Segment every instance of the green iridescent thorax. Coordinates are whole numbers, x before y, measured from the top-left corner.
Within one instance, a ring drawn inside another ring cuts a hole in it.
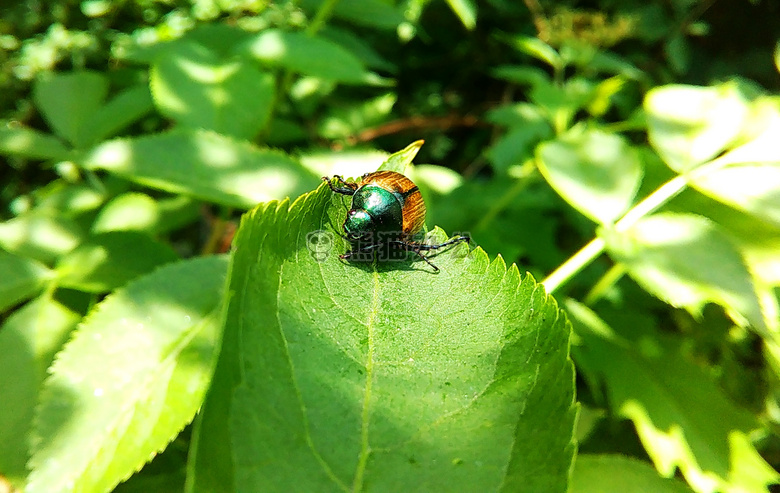
[[[374,184],[364,186],[358,189],[353,196],[352,205],[344,224],[344,229],[348,235],[357,237],[367,233],[396,233],[401,234],[403,226],[402,205],[401,198],[396,194]]]

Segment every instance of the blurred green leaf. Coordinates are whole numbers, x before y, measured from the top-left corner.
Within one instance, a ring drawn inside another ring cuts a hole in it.
[[[38,402],[39,392],[54,355],[66,341],[70,332],[81,319],[81,315],[47,296],[43,296],[32,301],[10,315],[0,328],[0,366],[3,370],[0,374],[0,400],[3,404],[0,408],[0,471],[20,489],[27,474],[25,466],[29,458],[30,436],[33,414]],[[6,296],[0,295],[0,300],[4,300]],[[0,264],[3,257],[0,252]]]
[[[379,170],[386,171],[394,171],[398,173],[405,174],[406,170],[411,166],[414,158],[418,153],[425,141],[419,140],[410,144],[405,148],[390,155],[387,158],[379,168]]]
[[[359,26],[389,30],[394,30],[404,19],[401,7],[397,7],[384,0],[338,0],[333,8],[333,16]],[[312,13],[319,9],[326,0],[301,0],[300,4],[307,10]]]
[[[358,100],[352,105],[336,107],[320,120],[318,127],[318,135],[328,139],[338,139],[353,136],[366,129],[376,125],[386,120],[390,114],[398,96],[391,92],[366,100]]]
[[[559,69],[563,68],[563,61],[557,51],[551,46],[535,37],[523,36],[518,36],[510,37],[508,36],[503,39],[509,44],[521,52],[546,63],[555,69]]]
[[[439,489],[478,491],[565,491],[573,448],[573,372],[567,357],[567,325],[554,303],[528,275],[521,281],[517,267],[507,268],[500,257],[491,263],[480,248],[466,255],[466,244],[434,257],[441,271],[435,275],[421,262],[363,264],[341,262],[342,241],[310,243],[307,233],[335,234],[347,211],[324,183],[317,191],[298,199],[294,204],[270,202],[245,216],[235,241],[225,333],[217,372],[196,433],[194,491],[229,490],[354,490],[429,491]],[[312,253],[326,254],[319,263]]]
[[[615,260],[624,263],[632,277],[646,290],[673,306],[684,308],[697,317],[706,303],[713,302],[723,306],[739,324],[750,323],[756,330],[763,331],[767,327],[750,273],[741,254],[726,234],[707,218],[690,214],[658,213],[640,220],[625,232],[620,233],[603,228],[599,234],[605,239],[607,248]]]
[[[75,222],[60,215],[45,211],[32,211],[0,224],[0,246],[9,252],[32,258],[47,264],[53,263],[58,257],[74,248],[81,240],[83,236],[82,230]]]
[[[280,67],[298,73],[348,83],[359,84],[366,81],[367,73],[359,59],[340,45],[322,37],[308,35],[302,32],[283,31],[278,29],[268,29],[260,33],[249,42],[246,47],[251,55],[272,67]]]
[[[725,84],[717,86],[706,87],[671,85],[654,88],[646,96],[644,106],[647,115],[648,135],[652,145],[669,167],[680,173],[690,170],[712,158],[728,147],[740,133],[749,114],[747,103],[734,84]]]
[[[528,159],[533,157],[534,151],[540,141],[551,136],[552,132],[549,124],[545,121],[534,121],[524,125],[518,125],[511,127],[507,133],[495,141],[486,154],[494,169],[502,174],[506,174],[510,166],[521,164]]]
[[[446,0],[451,9],[457,16],[466,29],[471,30],[476,26],[477,8],[473,0]]]
[[[539,85],[551,83],[549,74],[544,70],[538,67],[521,65],[500,65],[493,69],[492,74],[494,77],[519,84],[529,85],[532,87]]]
[[[630,326],[631,340],[625,339],[587,307],[573,300],[568,300],[565,305],[581,343],[572,347],[576,361],[585,363],[605,384],[611,407],[620,415],[633,421],[642,443],[662,476],[672,477],[678,467],[696,491],[733,491],[768,492],[767,485],[776,482],[780,477],[761,457],[750,442],[749,434],[759,426],[754,416],[731,403],[703,370],[683,358],[679,353],[680,341],[670,338],[664,339],[643,329],[640,323]]]
[[[168,245],[155,241],[146,234],[135,231],[114,231],[94,235],[60,259],[56,266],[59,277],[58,284],[62,286],[94,293],[105,293],[123,285],[129,281],[162,265],[177,260],[178,256]]]
[[[388,157],[388,152],[372,149],[363,149],[354,148],[347,150],[340,151],[320,150],[310,150],[299,156],[301,163],[313,173],[319,176],[331,176],[336,174],[346,177],[359,177],[366,173],[376,171]]]
[[[69,151],[59,138],[35,130],[23,127],[13,122],[0,121],[0,153],[33,159],[52,160],[61,160],[67,158]]]
[[[619,455],[607,455],[579,454],[576,459],[571,481],[570,493],[688,493],[692,491],[678,480],[662,478],[652,466],[646,463],[630,457]]]
[[[182,42],[175,45],[175,49],[170,50],[152,65],[150,83],[156,105],[162,114],[187,127],[211,130],[238,138],[252,139],[266,126],[270,118],[274,99],[274,77],[239,59],[222,57],[202,45],[192,42]]]
[[[0,249],[0,313],[22,301],[32,297],[42,290],[46,283],[52,276],[52,272],[43,265],[33,259],[11,254]]]
[[[339,28],[331,25],[324,28],[321,32],[323,36],[339,44],[349,51],[363,62],[366,67],[377,69],[393,73],[397,72],[398,68],[397,65],[391,62],[376,50],[368,41],[361,37],[357,31]]]
[[[710,164],[701,167],[691,174],[690,182],[692,186],[711,197],[764,220],[780,225],[780,154],[777,143],[777,137],[780,133],[780,104],[776,102],[769,107],[769,115],[760,115],[764,120],[762,129],[747,142],[731,150]]]
[[[597,130],[574,129],[552,141],[544,142],[537,147],[537,160],[540,170],[552,187],[569,203],[579,211],[600,224],[610,224],[620,217],[632,204],[642,178],[642,167],[637,155],[629,144],[621,136]]]
[[[227,263],[227,257],[205,257],[178,262],[164,267],[117,290],[97,306],[79,327],[73,338],[58,355],[44,386],[34,422],[35,440],[26,492],[77,491],[107,492],[160,451],[195,415],[210,380],[220,329],[221,300]]]
[[[133,192],[120,195],[109,202],[99,213],[95,219],[91,229],[91,233],[101,233],[111,231],[125,231],[129,230],[142,231],[153,231],[160,220],[160,212],[156,201],[147,195]]]
[[[86,130],[85,124],[100,107],[108,94],[108,81],[103,74],[91,71],[76,71],[68,73],[48,73],[41,76],[33,86],[33,96],[37,106],[55,134],[68,140],[77,148],[86,146],[94,142]]]
[[[106,198],[105,192],[101,192],[90,186],[83,183],[71,183],[63,179],[50,181],[47,185],[33,191],[36,212],[44,212],[54,215],[61,215],[65,217],[74,218],[81,214],[94,210],[100,206]]]
[[[129,125],[135,122],[153,110],[152,100],[148,85],[137,85],[124,90],[94,111],[83,123],[81,132],[86,143],[95,144],[106,138],[114,135]]]
[[[182,193],[217,203],[242,208],[248,208],[259,202],[287,196],[296,196],[316,185],[319,179],[306,170],[294,159],[279,151],[261,148],[208,131],[176,130],[170,132],[131,139],[119,139],[106,142],[84,155],[80,164],[89,169],[103,169],[141,184],[174,193]]]

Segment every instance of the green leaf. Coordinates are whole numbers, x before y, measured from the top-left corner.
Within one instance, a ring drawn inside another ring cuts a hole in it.
[[[724,84],[719,86],[709,87],[674,85],[658,87],[649,91],[645,99],[644,106],[647,116],[648,134],[651,144],[670,168],[680,173],[690,170],[712,158],[728,147],[740,135],[748,115],[748,105],[735,84]]]
[[[599,234],[605,239],[607,249],[616,260],[625,264],[630,275],[646,290],[673,306],[685,308],[695,316],[700,315],[702,307],[710,301],[722,305],[739,324],[749,323],[757,330],[764,330],[766,326],[750,273],[746,267],[743,257],[726,234],[707,218],[690,214],[659,213],[640,220],[625,232],[620,233],[603,229]]]
[[[160,220],[160,211],[156,201],[146,194],[138,193],[127,193],[119,196],[110,201],[99,213],[92,224],[91,233],[101,233],[111,231],[153,231]]]
[[[29,493],[59,491],[108,492],[163,448],[192,418],[200,405],[210,380],[220,328],[220,308],[227,258],[221,256],[191,259],[166,266],[129,284],[105,298],[80,325],[74,337],[57,356],[43,390],[34,422],[36,440],[30,464],[31,470],[25,491]]]
[[[16,255],[0,250],[0,313],[22,301],[31,297],[38,293],[52,276],[52,272],[43,265],[32,259]]]
[[[653,467],[646,463],[630,457],[618,455],[607,455],[579,454],[576,460],[571,481],[570,493],[644,493],[648,492],[661,493],[689,493],[692,491],[679,481],[660,477]]]
[[[4,403],[0,408],[0,472],[20,489],[27,472],[25,466],[29,457],[30,434],[33,414],[38,401],[38,394],[55,353],[65,342],[70,332],[82,316],[49,297],[40,297],[11,314],[0,328],[0,366],[3,370],[0,374],[0,401]]]
[[[96,293],[102,293],[110,291],[141,275],[146,273],[163,264],[177,260],[179,256],[168,246],[154,240],[144,233],[133,231],[115,231],[94,235],[85,241],[72,251],[62,257],[57,264],[58,282],[60,286]]]
[[[386,171],[394,171],[398,173],[405,174],[407,168],[411,165],[414,158],[417,154],[424,143],[424,140],[417,140],[402,150],[396,152],[387,157],[383,164],[379,168],[379,170]]]
[[[193,42],[182,42],[175,45],[176,49],[157,59],[151,70],[150,84],[156,105],[162,114],[187,127],[207,129],[238,138],[252,139],[263,129],[270,119],[274,96],[274,77],[269,73],[265,73],[243,60],[232,58],[226,59],[203,46]]]
[[[457,16],[466,29],[471,30],[476,26],[477,9],[473,0],[446,0],[451,9]]]
[[[92,142],[84,130],[85,123],[99,108],[108,94],[108,82],[105,76],[99,73],[90,71],[77,71],[69,73],[56,73],[46,72],[35,83],[33,89],[33,98],[41,113],[55,133],[71,142],[76,147],[84,147]]]
[[[774,58],[775,66],[777,69],[779,73],[780,71],[780,42],[779,40],[776,44],[774,52]]]
[[[405,20],[401,9],[384,0],[338,0],[333,8],[333,16],[342,19],[356,25],[387,30],[394,30]],[[326,0],[301,0],[300,4],[312,14],[319,9]]]
[[[60,215],[45,211],[34,211],[9,220],[0,224],[0,246],[9,252],[32,258],[47,264],[52,263],[63,254],[71,250],[81,241],[84,232],[71,220]]]
[[[84,121],[82,132],[84,139],[90,144],[95,144],[118,133],[122,129],[137,121],[153,110],[152,99],[147,85],[138,85],[126,89],[98,108],[89,118]]]
[[[780,111],[776,102],[768,104],[769,114],[760,115],[762,129],[747,142],[723,155],[710,164],[700,167],[690,177],[691,185],[706,195],[759,218],[780,225],[780,152],[777,145],[777,137],[780,133]]]
[[[530,121],[527,125],[519,125],[511,127],[507,133],[495,141],[486,154],[495,170],[505,175],[511,166],[521,164],[533,156],[538,143],[552,134],[549,124],[543,120]]]
[[[759,427],[754,416],[731,403],[703,370],[686,360],[679,352],[682,342],[673,338],[663,339],[647,330],[634,320],[627,320],[625,333],[631,335],[631,340],[624,338],[585,306],[567,299],[566,308],[581,344],[573,346],[572,351],[578,363],[598,374],[605,384],[611,407],[620,415],[633,421],[641,440],[659,472],[666,477],[672,477],[678,467],[695,491],[768,491],[765,485],[778,481],[780,477],[761,457],[750,442],[749,435]]]
[[[509,81],[517,84],[528,85],[532,87],[551,83],[550,77],[548,73],[540,68],[531,66],[505,65],[500,65],[493,69],[491,73],[493,77]]]
[[[345,150],[335,151],[319,149],[307,149],[305,153],[298,156],[303,165],[313,173],[319,176],[331,176],[335,174],[347,177],[356,177],[377,170],[385,161],[388,157],[388,152],[372,149],[349,148]]]
[[[334,491],[430,491],[435,489],[469,491],[565,491],[573,450],[573,370],[567,355],[568,325],[553,302],[529,276],[521,280],[517,267],[507,268],[500,257],[491,262],[480,248],[468,254],[463,243],[433,258],[442,271],[435,275],[422,261],[349,263],[337,257],[346,247],[335,234],[346,213],[341,200],[323,183],[317,191],[299,198],[294,204],[269,202],[243,217],[230,270],[230,298],[220,361],[197,431],[193,491]]]
[[[391,92],[364,101],[359,99],[353,104],[334,108],[328,115],[323,117],[318,126],[318,134],[328,139],[337,139],[351,137],[368,128],[382,123],[387,120],[397,99],[397,95]]]
[[[95,210],[106,200],[106,191],[99,191],[92,187],[83,183],[71,183],[63,179],[59,179],[50,182],[45,186],[34,191],[35,207],[36,212],[45,212],[54,216],[61,215],[70,218],[75,218],[82,214]]]
[[[289,196],[297,196],[317,183],[318,178],[303,169],[299,163],[282,152],[261,148],[207,131],[176,130],[170,132],[131,139],[119,139],[107,142],[97,147],[83,157],[81,165],[89,169],[103,169],[141,184],[174,193],[181,193],[229,206],[248,208],[259,202]]]
[[[632,203],[640,184],[642,176],[642,167],[637,155],[632,148],[621,136],[597,130],[575,129],[553,140],[545,142],[537,147],[537,161],[541,172],[554,189],[569,203],[579,211],[600,224],[610,224],[623,215]]]
[[[260,33],[247,44],[248,52],[257,59],[271,66],[284,68],[298,73],[341,82],[358,84],[366,81],[367,74],[361,61],[354,55],[338,44],[322,37],[308,35],[302,32],[283,31],[279,29],[268,29]]]
[[[23,127],[13,122],[0,121],[0,153],[33,159],[50,160],[61,160],[67,158],[69,150],[57,137],[31,129]]]
[[[558,53],[554,48],[537,38],[528,36],[516,36],[504,38],[509,44],[521,52],[546,63],[555,69],[563,68],[563,61]]]

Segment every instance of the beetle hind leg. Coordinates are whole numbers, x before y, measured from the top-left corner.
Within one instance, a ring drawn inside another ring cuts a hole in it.
[[[442,243],[434,245],[420,244],[414,244],[420,250],[426,251],[435,250],[451,245],[466,241],[468,244],[471,240],[470,236],[466,235],[459,235]]]

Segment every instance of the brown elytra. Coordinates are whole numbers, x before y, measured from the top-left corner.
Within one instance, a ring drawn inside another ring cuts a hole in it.
[[[360,187],[369,184],[375,184],[393,193],[400,195],[402,203],[403,231],[404,237],[408,237],[412,236],[421,230],[424,224],[426,212],[426,208],[421,194],[417,186],[408,178],[402,174],[391,171],[378,171],[364,175],[357,185]]]

